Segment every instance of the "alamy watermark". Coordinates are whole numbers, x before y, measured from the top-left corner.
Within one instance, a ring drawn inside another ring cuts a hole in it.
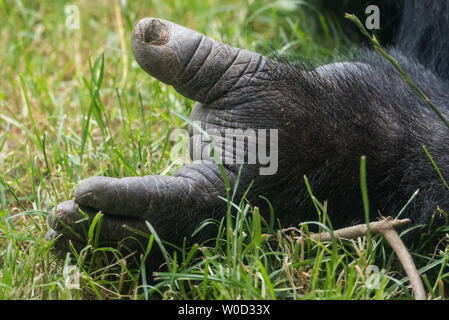
[[[66,17],[65,24],[67,28],[72,30],[75,29],[80,29],[80,11],[78,6],[74,5],[68,5],[65,8],[64,12],[65,10]]]
[[[369,289],[379,289],[380,285],[380,271],[378,266],[374,265],[370,265],[366,268],[365,273],[366,278],[365,282],[365,286]]]
[[[63,274],[65,286],[68,289],[80,289],[80,275],[78,267],[73,265],[66,265],[63,270]]]
[[[171,133],[170,140],[180,143],[172,148],[173,152],[180,152],[185,156],[188,150],[193,161],[202,161],[206,160],[213,161],[220,164],[237,165],[241,164],[258,165],[260,175],[273,175],[277,173],[278,167],[278,129],[254,129],[250,128],[242,129],[223,128],[218,126],[202,128],[202,121],[192,121],[192,128],[193,133],[191,136],[188,131],[183,129],[176,129]]]
[[[375,29],[378,30],[380,29],[380,10],[378,6],[374,5],[370,5],[366,7],[365,12],[368,15],[365,21],[365,25],[366,29],[371,30]]]

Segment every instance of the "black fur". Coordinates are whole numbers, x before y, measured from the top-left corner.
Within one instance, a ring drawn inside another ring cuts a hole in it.
[[[337,18],[344,32],[359,43],[367,44],[366,39],[359,33],[354,31],[354,25],[342,17],[347,13],[355,14],[357,17],[361,18],[365,17],[365,8],[370,5],[375,5],[379,7],[381,16],[380,17],[381,31],[377,33],[384,44],[391,44],[397,41],[398,31],[398,27],[401,23],[404,3],[409,2],[405,0],[344,0],[319,0],[317,3],[318,7],[321,12],[327,13],[327,18],[330,19]]]
[[[301,220],[308,219],[306,213],[314,212],[312,204],[308,202],[302,175],[306,174],[311,181],[312,189],[319,200],[328,200],[331,218],[335,225],[344,226],[351,222],[363,220],[363,209],[360,193],[359,174],[360,156],[366,155],[371,215],[396,216],[416,190],[420,190],[403,215],[411,217],[414,223],[426,223],[439,207],[444,210],[449,210],[449,193],[423,150],[423,145],[427,148],[444,176],[449,179],[449,130],[435,114],[401,77],[388,61],[372,50],[368,50],[365,42],[360,52],[351,62],[327,72],[325,77],[317,73],[308,74],[295,70],[283,70],[285,82],[279,81],[279,88],[290,101],[294,101],[297,124],[291,134],[299,137],[297,143],[298,152],[287,161],[292,165],[281,176],[294,174],[295,180],[288,183],[291,188],[285,189],[285,181],[281,182],[273,197],[283,201],[285,211],[295,212],[295,208],[301,208]],[[378,33],[391,54],[399,63],[405,71],[445,116],[449,119],[449,2],[440,0],[406,0],[402,1],[326,1],[325,4],[330,11],[336,9],[338,15],[348,12],[362,13],[368,4],[377,4],[380,8],[381,20],[385,23]],[[347,30],[357,28],[350,21],[341,20]],[[298,217],[288,213],[290,223],[297,223]],[[364,63],[363,67],[353,67],[353,62]],[[303,101],[315,101],[312,105]]]
[[[330,0],[323,0],[318,2],[320,7],[340,18],[340,22],[346,32],[351,35],[356,34],[358,42],[367,40],[359,33],[354,33],[354,24],[343,18],[345,13],[354,13],[360,18],[365,17],[365,8],[369,5],[377,5],[380,10],[380,16],[381,30],[375,31],[384,45],[398,49],[402,54],[410,58],[415,58],[426,67],[434,72],[445,80],[449,80],[449,61],[448,57],[449,39],[447,33],[449,29],[449,2],[445,0]]]

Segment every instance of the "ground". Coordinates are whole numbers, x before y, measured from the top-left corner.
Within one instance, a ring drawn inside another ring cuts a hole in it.
[[[299,230],[307,231],[308,225],[278,232],[276,221],[262,220],[257,209],[238,199],[233,200],[240,209],[236,217],[228,216],[224,221],[207,221],[222,225],[216,239],[187,248],[181,248],[175,256],[167,245],[168,270],[157,275],[158,282],[149,282],[143,261],[151,258],[151,246],[161,245],[156,235],[151,238],[146,256],[124,256],[115,248],[97,248],[95,241],[95,225],[90,231],[90,246],[81,251],[59,259],[51,250],[51,244],[46,241],[46,215],[56,203],[72,198],[77,184],[81,179],[94,175],[121,177],[133,175],[169,174],[189,161],[184,141],[170,141],[170,135],[176,128],[186,128],[187,124],[178,114],[188,116],[194,103],[144,73],[133,59],[130,43],[132,25],[143,17],[160,17],[199,31],[224,42],[270,55],[325,62],[337,52],[349,52],[353,47],[332,17],[293,1],[175,1],[71,1],[0,1],[0,57],[0,217],[0,299],[219,299],[376,299],[413,298],[404,272],[385,242],[379,237],[339,243],[323,243],[299,238]],[[443,299],[449,273],[445,263],[449,259],[447,229],[429,234],[423,233],[423,239],[410,248],[423,276],[428,298]],[[326,224],[324,211],[321,207],[316,219]]]

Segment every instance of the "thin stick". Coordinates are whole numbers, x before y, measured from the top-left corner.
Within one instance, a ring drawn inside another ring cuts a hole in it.
[[[380,221],[370,223],[369,227],[371,234],[379,234],[383,236],[391,246],[398,257],[405,271],[409,278],[412,289],[416,300],[426,300],[426,296],[423,284],[412,258],[404,244],[397,233],[395,228],[401,227],[410,223],[410,219],[394,220],[390,217],[387,217]],[[362,224],[341,229],[336,230],[333,232],[333,236],[338,239],[355,239],[362,236],[366,236],[367,230],[367,224]],[[310,234],[310,238],[317,241],[332,241],[332,236],[327,231],[319,234]]]
[[[342,239],[355,239],[359,237],[366,236],[367,232],[367,224],[361,224],[354,226],[348,227],[336,230],[334,230],[333,234],[335,238]],[[385,228],[388,221],[388,227],[395,229],[406,225],[410,223],[410,219],[394,220],[390,217],[388,217],[380,221],[372,222],[369,225],[370,231],[374,234],[383,234],[381,233]],[[327,232],[323,232],[319,234],[313,233],[310,234],[310,238],[319,241],[332,241],[332,236]]]

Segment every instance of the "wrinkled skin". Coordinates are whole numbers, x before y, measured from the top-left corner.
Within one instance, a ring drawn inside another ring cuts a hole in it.
[[[422,149],[424,144],[439,165],[444,176],[449,174],[448,130],[388,63],[374,54],[363,52],[355,61],[331,64],[312,70],[301,70],[285,63],[271,60],[259,54],[220,43],[194,31],[162,19],[144,18],[135,25],[132,36],[132,46],[135,59],[147,73],[174,88],[186,97],[196,101],[191,117],[205,128],[214,128],[223,135],[226,128],[278,129],[278,168],[274,175],[260,175],[261,163],[243,165],[236,199],[253,183],[247,198],[268,215],[267,203],[260,196],[268,198],[281,222],[288,225],[316,218],[316,212],[305,187],[304,174],[308,177],[315,196],[322,201],[327,200],[329,213],[335,227],[363,220],[363,207],[360,195],[359,168],[361,155],[366,155],[371,214],[396,215],[417,188],[421,191],[402,216],[410,216],[415,223],[426,222],[438,205],[447,208],[449,197]],[[207,218],[221,219],[226,211],[226,203],[218,196],[227,197],[222,173],[214,161],[201,160],[183,167],[172,176],[153,176],[123,178],[93,177],[81,181],[73,200],[62,203],[49,215],[50,239],[62,234],[55,245],[61,250],[67,250],[67,239],[81,246],[85,243],[66,227],[81,234],[87,223],[75,223],[80,217],[79,208],[91,218],[100,211],[104,214],[100,239],[114,243],[129,237],[145,240],[122,226],[127,225],[148,233],[148,220],[162,239],[179,245],[184,238],[192,241],[190,234]],[[448,114],[449,86],[434,73],[395,50],[390,50],[393,55],[444,114]],[[232,189],[241,165],[225,163],[224,168]],[[213,227],[202,230],[198,237],[205,240],[213,234]]]

